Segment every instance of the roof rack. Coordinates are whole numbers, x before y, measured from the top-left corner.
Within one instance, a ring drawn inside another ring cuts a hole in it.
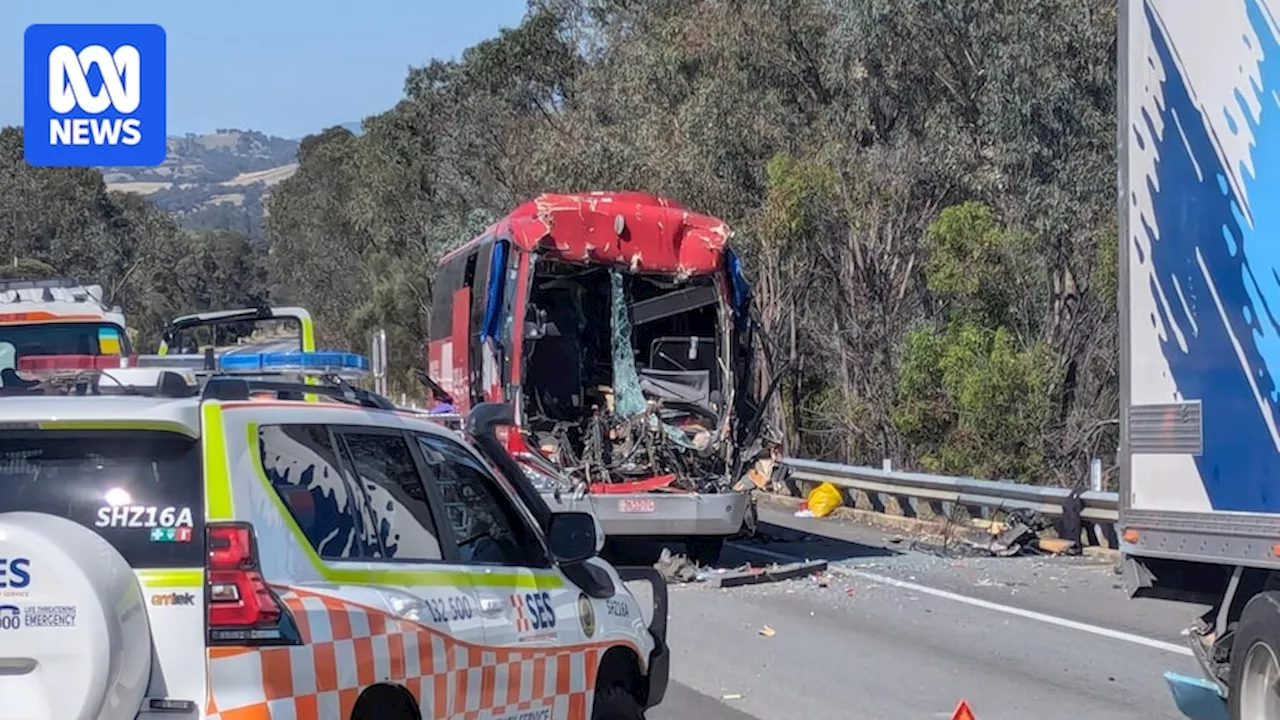
[[[211,351],[206,354],[126,357],[116,356],[31,356],[18,359],[18,368],[0,370],[0,396],[125,394],[175,398],[199,396],[203,399],[250,400],[262,394],[270,394],[280,399],[304,399],[309,396],[318,396],[378,409],[393,410],[397,407],[381,395],[353,385],[352,381],[367,378],[369,363],[367,358],[352,353],[321,351],[214,355]]]
[[[10,279],[0,280],[0,292],[12,290],[27,289],[60,288],[76,288],[82,286],[81,282],[74,278],[65,277],[61,278],[39,279]]]
[[[117,315],[121,312],[119,307],[107,305],[102,285],[96,284],[83,284],[74,278],[54,278],[50,279],[24,279],[0,280],[0,304],[20,306],[47,303],[63,303],[92,305],[97,307],[98,311]]]
[[[315,385],[303,383],[241,378],[228,376],[213,376],[205,383],[202,395],[202,400],[237,401],[247,401],[262,393],[271,393],[283,400],[303,400],[308,395],[316,395],[347,402],[369,408],[385,410],[397,410],[396,406],[387,399],[368,390],[351,385],[336,377],[337,384],[327,385]]]

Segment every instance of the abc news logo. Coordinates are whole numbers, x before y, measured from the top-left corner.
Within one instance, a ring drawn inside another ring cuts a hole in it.
[[[166,153],[166,37],[159,25],[31,25],[24,36],[24,143],[27,162],[39,166],[154,166],[162,163]]]
[[[54,113],[65,115],[79,108],[82,112],[97,115],[111,108],[123,115],[134,113],[141,104],[141,59],[138,49],[131,45],[122,45],[113,53],[100,45],[91,45],[78,52],[66,45],[58,45],[49,54],[49,106]],[[122,144],[132,146],[141,142],[141,121],[136,118],[50,118],[50,143],[54,145]],[[101,88],[95,93],[90,89],[87,74],[92,67],[98,68],[102,78]]]

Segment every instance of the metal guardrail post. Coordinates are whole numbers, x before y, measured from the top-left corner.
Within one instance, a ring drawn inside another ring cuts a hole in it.
[[[387,334],[385,329],[380,328],[373,331],[371,339],[371,348],[370,355],[372,376],[375,386],[374,391],[381,396],[386,396],[388,383],[387,372],[388,359],[387,354]]]

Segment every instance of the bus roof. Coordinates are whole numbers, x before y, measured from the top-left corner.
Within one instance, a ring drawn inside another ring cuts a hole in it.
[[[471,241],[444,256],[439,263],[443,266],[489,238],[507,239],[524,251],[541,251],[556,259],[572,263],[627,266],[633,272],[687,276],[708,274],[721,269],[723,253],[731,232],[726,223],[718,218],[693,212],[673,200],[637,192],[588,192],[572,194],[544,194],[519,206]]]

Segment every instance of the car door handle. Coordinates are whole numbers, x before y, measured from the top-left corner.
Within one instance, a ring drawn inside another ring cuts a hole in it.
[[[481,597],[479,600],[479,610],[481,614],[487,617],[495,617],[502,614],[505,610],[506,605],[503,601],[497,598],[489,597]]]

